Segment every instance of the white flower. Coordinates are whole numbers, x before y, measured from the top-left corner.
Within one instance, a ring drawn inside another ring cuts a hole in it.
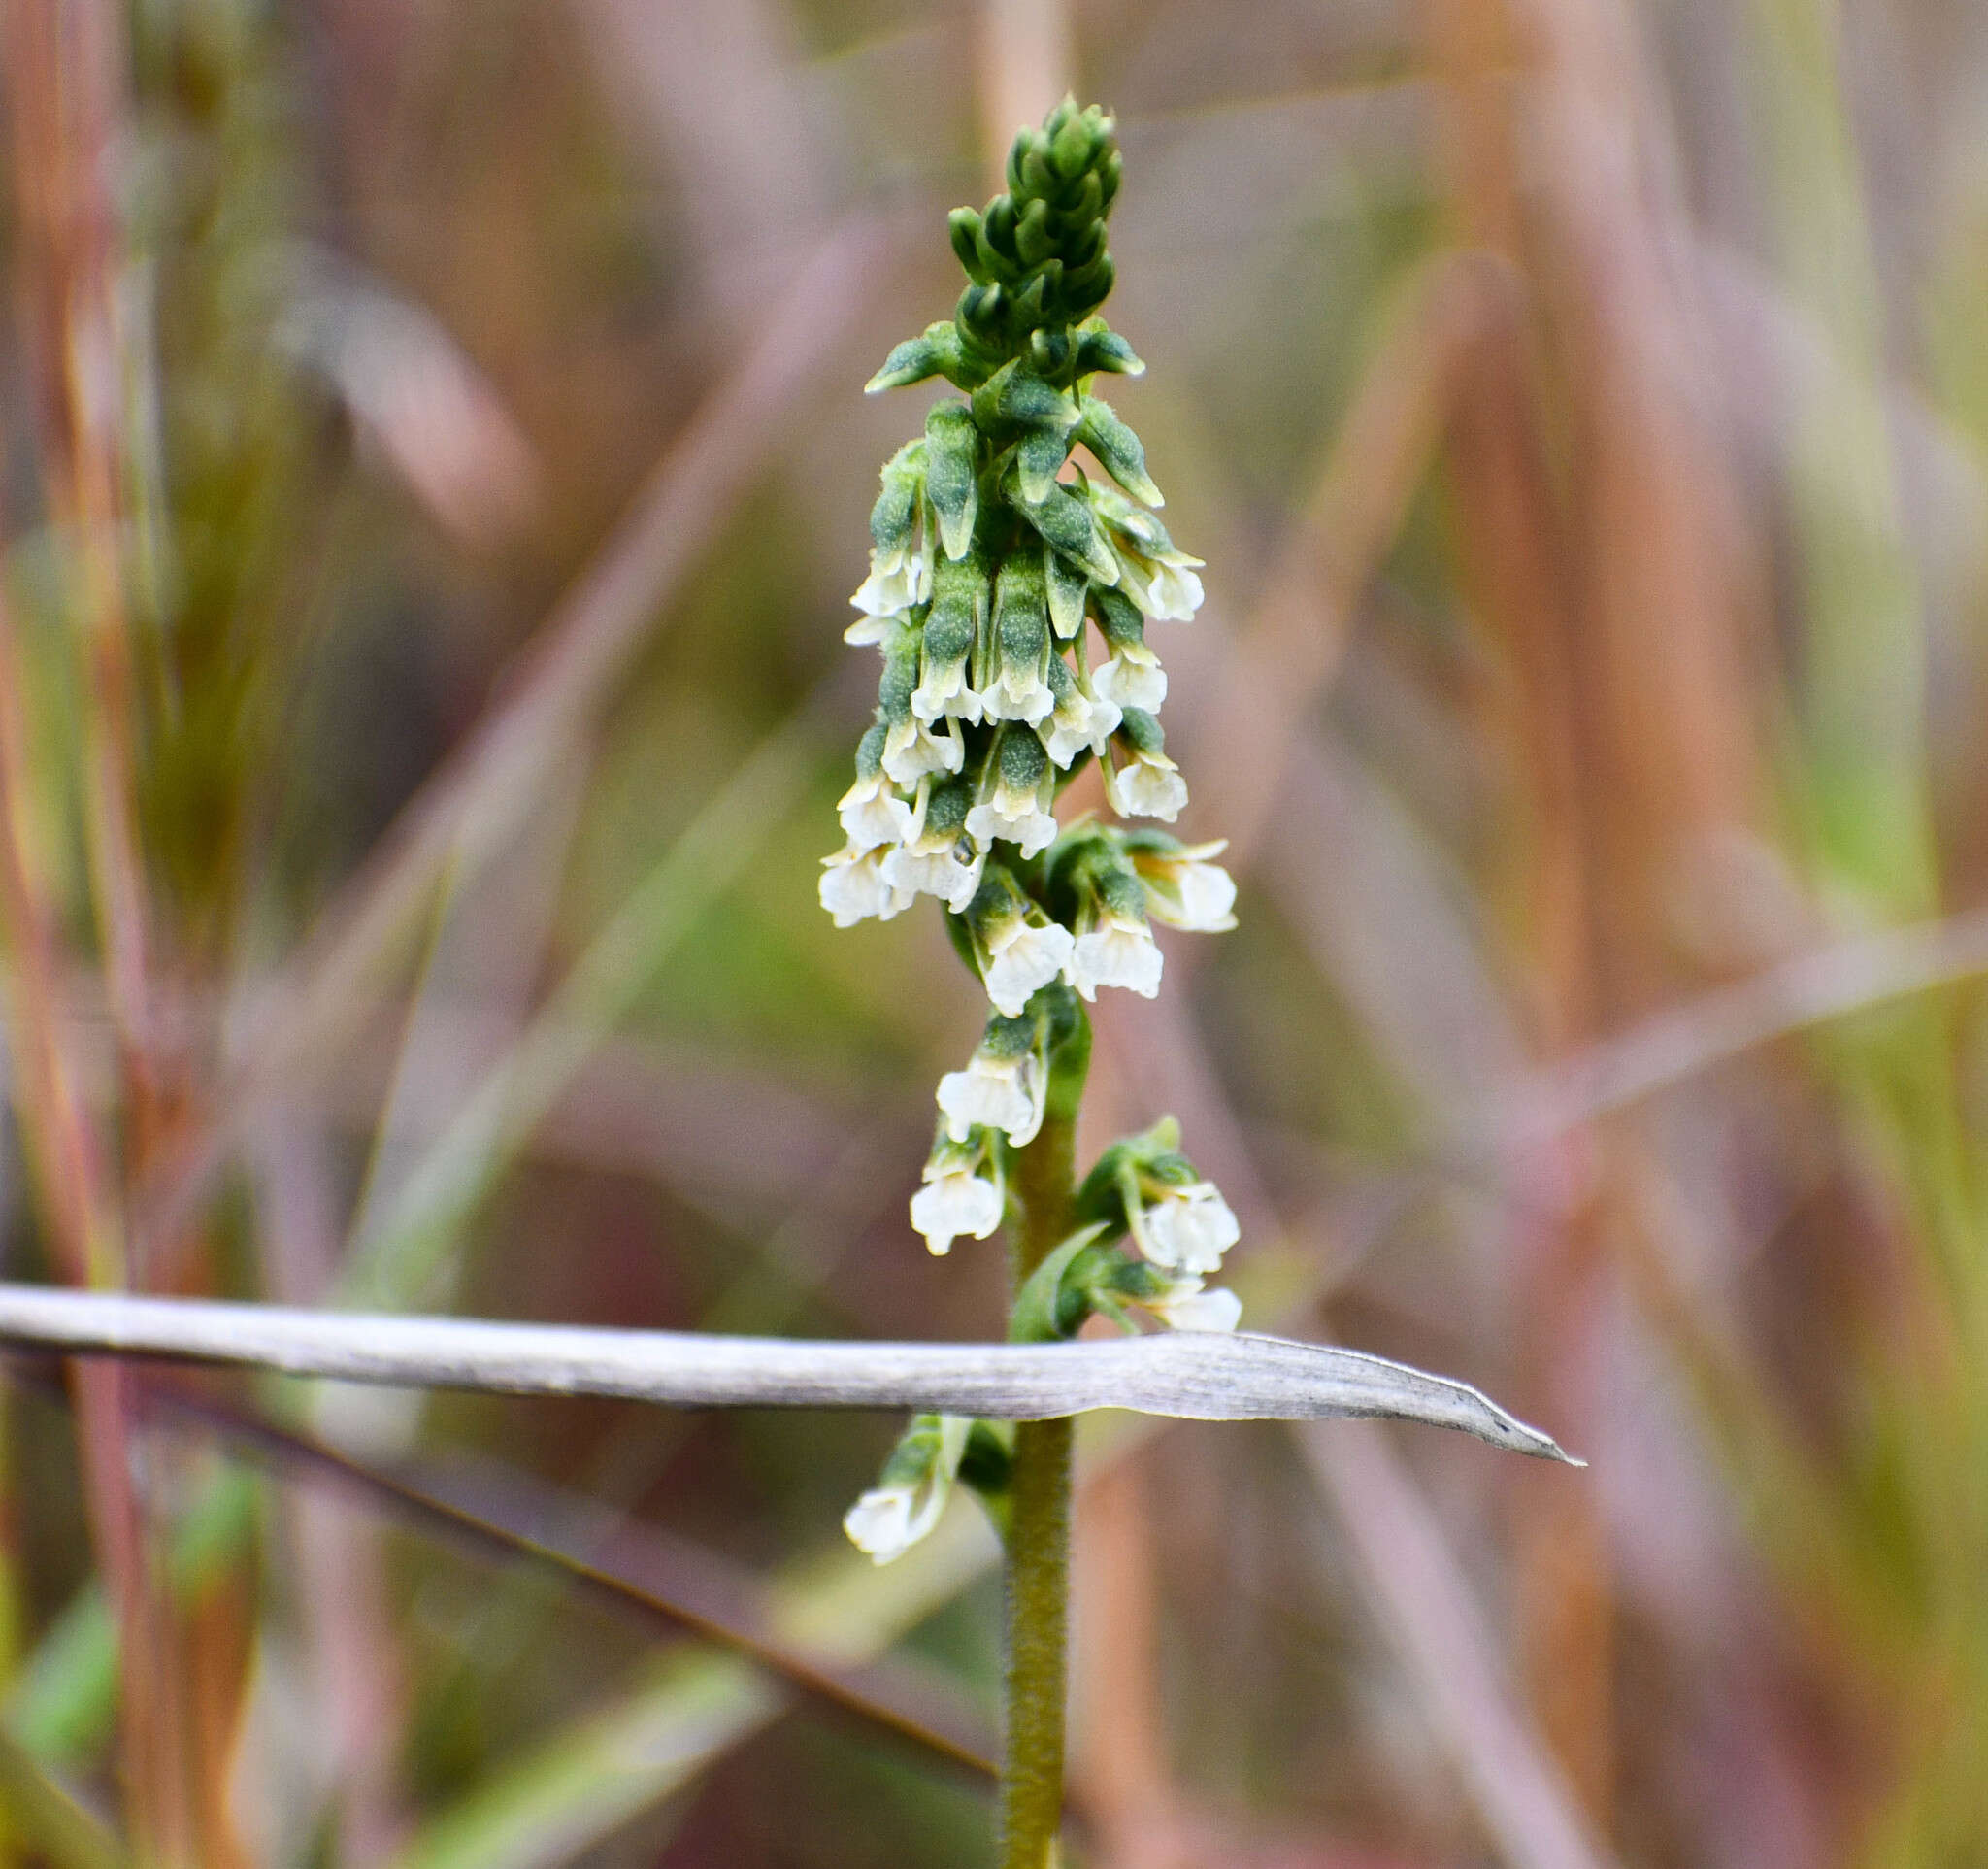
[[[944,1075],[937,1090],[938,1106],[946,1119],[947,1134],[954,1143],[964,1143],[975,1126],[1001,1128],[1017,1148],[1033,1140],[1042,1125],[1047,1081],[1040,1056],[1032,1050],[1011,1057],[995,1057],[977,1051],[966,1071]]]
[[[1168,693],[1168,677],[1153,652],[1141,643],[1114,645],[1107,660],[1092,674],[1093,692],[1120,708],[1133,707],[1156,714]]]
[[[1032,857],[1053,841],[1058,831],[1057,821],[1051,814],[1037,809],[1032,795],[1019,804],[1003,800],[999,792],[993,800],[974,808],[968,815],[967,827],[970,835],[980,845],[991,845],[997,838],[1018,844],[1021,857]]]
[[[1237,893],[1235,882],[1223,868],[1208,860],[1227,847],[1223,840],[1166,852],[1134,849],[1131,859],[1147,888],[1147,915],[1167,925],[1197,932],[1223,932],[1237,925],[1233,911]]]
[[[1094,1000],[1100,985],[1122,986],[1149,998],[1157,995],[1164,960],[1143,918],[1123,915],[1106,906],[1095,925],[1077,937],[1070,967],[1071,983],[1087,1001]]]
[[[912,1227],[925,1237],[930,1252],[936,1256],[945,1256],[954,1238],[963,1234],[985,1240],[1000,1226],[1004,1205],[1001,1188],[956,1158],[944,1162],[935,1158],[924,1170],[924,1184],[910,1202]]]
[[[840,820],[852,850],[862,851],[903,842],[911,827],[913,814],[910,804],[898,796],[888,775],[880,769],[867,778],[859,778],[838,803]]]
[[[878,1564],[891,1561],[928,1534],[936,1524],[948,1497],[972,1423],[967,1417],[938,1417],[938,1433],[913,1431],[888,1464],[884,1483],[864,1492],[844,1519],[845,1530],[853,1542]],[[909,1472],[901,1472],[907,1448],[915,1445],[925,1457]]]
[[[1155,1297],[1140,1301],[1143,1307],[1174,1330],[1229,1333],[1235,1331],[1242,1316],[1242,1303],[1234,1292],[1223,1288],[1204,1289],[1202,1278],[1192,1277],[1169,1282],[1165,1289]]]
[[[965,750],[956,725],[947,720],[942,733],[934,734],[922,720],[909,715],[889,726],[881,758],[882,770],[901,786],[912,786],[925,775],[941,772],[955,774],[963,768]]]
[[[865,851],[850,846],[824,860],[825,869],[817,886],[821,906],[833,916],[836,927],[845,929],[869,917],[887,920],[911,904],[911,894],[894,885],[882,873],[883,851],[875,847]]]
[[[1092,505],[1113,533],[1120,573],[1119,584],[1147,616],[1157,620],[1190,620],[1203,601],[1202,584],[1194,573],[1204,562],[1176,548],[1157,518],[1109,487],[1099,486],[1091,488]]]
[[[963,660],[951,663],[927,663],[922,680],[911,698],[911,710],[919,719],[928,723],[944,716],[977,723],[983,718],[984,699],[971,687],[968,681],[966,664]]]
[[[983,689],[980,697],[988,719],[1024,721],[1032,727],[1047,717],[1055,706],[1054,696],[1040,667],[1004,658],[998,677]]]
[[[844,631],[844,641],[847,644],[860,647],[879,644],[886,640],[899,619],[893,615],[864,615]]]
[[[1075,937],[1056,922],[1034,926],[1018,916],[987,937],[988,961],[983,972],[990,1000],[1007,1017],[1018,1017],[1033,993],[1062,974],[1074,951]]]
[[[1142,1250],[1149,1260],[1165,1269],[1195,1274],[1212,1273],[1219,1268],[1223,1254],[1240,1237],[1239,1222],[1214,1184],[1204,1181],[1181,1186],[1166,1186],[1146,1205],[1141,1227],[1137,1231]]]
[[[888,552],[872,551],[870,574],[850,598],[851,605],[873,617],[890,617],[910,609],[930,595],[932,562],[929,546],[913,547],[908,541]]]
[[[1189,566],[1199,560],[1179,562],[1145,560],[1129,553],[1121,555],[1121,581],[1147,617],[1155,620],[1192,620],[1205,598],[1202,583]]]
[[[1172,822],[1187,803],[1187,788],[1174,761],[1163,753],[1136,751],[1125,767],[1114,770],[1107,765],[1106,789],[1113,810],[1123,817],[1148,816]]]
[[[882,867],[885,880],[905,892],[930,894],[943,900],[953,914],[963,913],[977,889],[985,863],[984,851],[974,851],[964,861],[960,853],[960,840],[941,838],[917,841],[887,852]]]

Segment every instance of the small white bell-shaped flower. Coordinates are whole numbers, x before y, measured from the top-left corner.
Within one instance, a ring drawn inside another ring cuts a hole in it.
[[[864,851],[849,846],[826,858],[817,889],[821,906],[832,915],[837,928],[847,928],[868,918],[888,920],[911,903],[913,895],[892,884],[882,871],[886,850],[876,846]]]
[[[889,1562],[925,1537],[936,1525],[951,1490],[972,1425],[969,1418],[943,1416],[919,1416],[885,1464],[878,1485],[865,1491],[843,1519],[847,1536],[878,1564]]]
[[[936,1098],[951,1141],[963,1145],[976,1127],[1003,1130],[1011,1146],[1023,1147],[1039,1133],[1045,1107],[1047,1072],[1037,1022],[1022,1018],[1005,1016],[993,1020],[965,1071],[945,1074],[939,1085]]]
[[[1239,1221],[1213,1183],[1199,1181],[1182,1185],[1164,1185],[1148,1190],[1143,1213],[1134,1230],[1144,1255],[1157,1266],[1187,1274],[1208,1274],[1218,1270],[1225,1252],[1240,1239]]]

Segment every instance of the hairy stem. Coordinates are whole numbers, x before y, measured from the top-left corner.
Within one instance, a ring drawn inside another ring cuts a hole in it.
[[[1046,1869],[1053,1864],[1062,1810],[1073,1421],[1064,1418],[1018,1423],[1014,1448],[1008,1546],[1006,1702],[1007,1732],[1002,1783],[1003,1869]],[[1037,1138],[1013,1157],[1011,1186],[1021,1212],[1011,1231],[1011,1273],[1015,1291],[1071,1228],[1076,1110],[1088,1050],[1086,1028],[1053,1073],[1048,1113]]]

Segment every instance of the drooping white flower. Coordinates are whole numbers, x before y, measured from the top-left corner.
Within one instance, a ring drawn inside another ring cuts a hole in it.
[[[992,667],[983,671],[980,691],[988,718],[1037,724],[1048,716],[1055,704],[1046,674],[1051,651],[1045,577],[1042,561],[1033,554],[1016,554],[1005,561],[996,580],[991,625]]]
[[[939,590],[919,640],[921,678],[909,702],[912,713],[928,723],[945,716],[977,723],[983,716],[983,698],[971,686],[970,663],[977,638],[976,562],[961,566],[948,565],[938,575]]]
[[[859,778],[838,803],[838,813],[851,849],[862,851],[901,843],[911,826],[912,809],[910,803],[899,796],[888,775],[879,768],[866,778]]]
[[[1005,659],[995,680],[982,691],[981,698],[987,719],[1019,721],[1034,727],[1048,716],[1054,707],[1054,697],[1041,668]]]
[[[1095,1000],[1097,987],[1107,985],[1126,988],[1148,998],[1157,996],[1164,959],[1143,918],[1105,907],[1101,910],[1094,923],[1077,937],[1070,965],[1070,982],[1087,1001]]]
[[[1032,924],[1018,916],[988,933],[985,942],[988,957],[982,973],[989,997],[998,1010],[1010,1017],[1018,1017],[1034,992],[1065,973],[1075,946],[1075,937],[1062,925],[1047,921]]]
[[[1199,1275],[1216,1272],[1226,1252],[1240,1237],[1240,1225],[1215,1185],[1203,1181],[1183,1185],[1162,1187],[1146,1202],[1142,1223],[1134,1230],[1148,1260],[1168,1270]]]
[[[1157,620],[1190,620],[1203,602],[1203,588],[1194,573],[1204,562],[1176,548],[1156,517],[1107,486],[1091,488],[1092,506],[1109,530],[1120,571],[1118,583],[1146,616]]]
[[[985,1240],[999,1227],[1005,1207],[1001,1186],[978,1174],[973,1160],[948,1152],[944,1160],[937,1153],[924,1170],[923,1185],[911,1200],[911,1218],[914,1229],[924,1236],[932,1255],[945,1256],[955,1236],[966,1235]]]
[[[1226,849],[1226,840],[1165,851],[1133,846],[1129,855],[1147,891],[1147,914],[1167,925],[1197,932],[1221,932],[1237,925],[1233,911],[1237,893],[1236,884],[1225,869],[1209,860]]]
[[[1133,706],[1155,714],[1164,702],[1168,691],[1168,678],[1156,655],[1142,643],[1113,644],[1107,659],[1092,674],[1092,687],[1097,696],[1114,703],[1119,710]]]
[[[892,1560],[927,1535],[936,1525],[949,1495],[972,1424],[966,1417],[920,1418],[888,1462],[879,1485],[865,1491],[844,1519],[845,1529],[854,1544],[879,1565]]]
[[[894,885],[881,871],[885,851],[882,848],[857,849],[851,846],[824,859],[824,871],[817,885],[821,906],[833,916],[836,927],[845,929],[869,917],[888,920],[911,903],[912,894]]]
[[[930,894],[944,901],[952,913],[963,913],[978,887],[985,864],[985,852],[976,849],[956,831],[949,836],[940,831],[928,833],[887,852],[882,865],[885,879],[906,892]]]
[[[920,684],[911,697],[911,709],[920,720],[929,723],[942,718],[951,718],[978,724],[986,709],[983,697],[971,687],[965,660],[947,663],[927,661]]]
[[[1049,758],[1058,768],[1067,768],[1084,751],[1101,751],[1122,718],[1117,704],[1086,691],[1059,655],[1050,661],[1050,685],[1055,696],[1055,707],[1045,726],[1039,730]]]
[[[1206,1289],[1200,1276],[1170,1281],[1158,1295],[1139,1302],[1172,1330],[1232,1333],[1241,1321],[1242,1306],[1239,1296],[1225,1288]]]
[[[969,812],[968,832],[978,844],[989,845],[998,839],[1016,843],[1024,859],[1033,856],[1053,841],[1058,831],[1055,817],[1038,807],[1032,792],[1018,799],[998,789],[991,799]]]
[[[1202,562],[1175,554],[1179,561],[1146,558],[1132,551],[1121,551],[1119,558],[1121,569],[1120,583],[1146,616],[1155,620],[1192,620],[1204,599],[1203,585],[1192,567]]]
[[[881,759],[882,769],[901,786],[913,787],[921,778],[937,773],[958,774],[964,764],[965,749],[956,723],[947,719],[937,734],[914,715],[909,713],[889,725]]]
[[[974,1127],[1000,1128],[1017,1148],[1033,1140],[1042,1125],[1046,1092],[1046,1075],[1039,1053],[1032,1049],[1013,1056],[991,1056],[984,1051],[977,1051],[965,1071],[944,1074],[940,1083],[936,1097],[952,1142],[964,1143]]]
[[[1031,732],[1008,730],[995,756],[987,761],[992,787],[967,815],[966,829],[983,848],[1000,839],[1017,844],[1023,857],[1033,856],[1054,840],[1058,826],[1048,806],[1053,798],[1053,769],[1039,739]]]
[[[1136,750],[1124,767],[1114,769],[1107,762],[1106,789],[1113,810],[1123,817],[1143,816],[1173,822],[1187,803],[1187,787],[1175,762],[1163,752]]]
[[[850,598],[851,605],[872,617],[890,617],[910,609],[930,595],[932,563],[930,540],[915,545],[908,540],[889,551],[872,550],[870,574]]]

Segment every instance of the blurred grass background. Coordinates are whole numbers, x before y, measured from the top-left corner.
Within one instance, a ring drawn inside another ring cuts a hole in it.
[[[1415,1431],[1086,1425],[1079,1522],[1075,1856],[1112,1869],[1928,1865],[1988,1861],[1988,17],[1955,0],[1273,0],[1242,10],[1170,0],[588,0],[470,7],[411,0],[12,0],[0,16],[7,117],[0,483],[0,882],[13,1135],[0,1181],[7,1276],[717,1331],[982,1337],[1001,1315],[998,1254],[929,1261],[906,1223],[937,1079],[970,1049],[979,1011],[930,914],[837,935],[813,899],[869,672],[841,643],[878,466],[916,422],[924,392],[864,401],[864,377],[956,296],[943,211],[992,191],[994,151],[1068,86],[1117,111],[1126,156],[1111,317],[1152,367],[1116,391],[1208,571],[1208,608],[1164,641],[1192,836],[1230,836],[1242,928],[1172,950],[1162,1000],[1100,1006],[1093,1144],[1171,1109],[1243,1219],[1247,1322],[1392,1352],[1481,1383],[1593,1460],[1577,1481]],[[974,1752],[992,1744],[998,1614],[990,1539],[966,1507],[910,1559],[873,1572],[836,1528],[896,1429],[881,1419],[342,1392],[18,1366],[0,1399],[0,1869],[975,1864],[991,1860],[986,1785],[926,1743],[829,1704],[803,1670]],[[682,1634],[658,1598],[777,1648],[788,1670]]]

